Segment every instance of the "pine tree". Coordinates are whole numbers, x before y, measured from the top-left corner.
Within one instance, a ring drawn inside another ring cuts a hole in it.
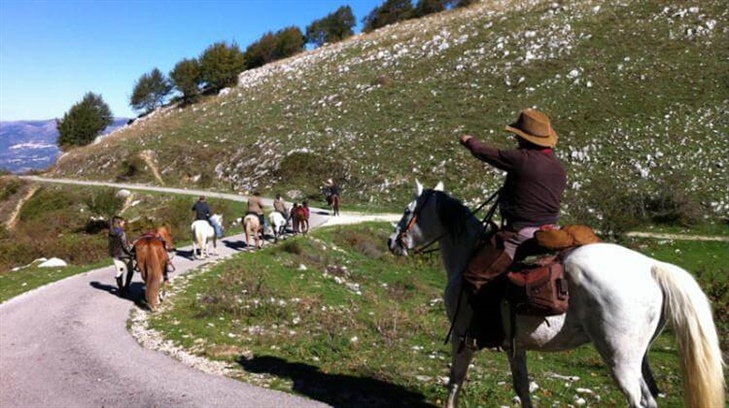
[[[66,150],[78,146],[84,146],[90,144],[105,128],[113,123],[113,116],[109,107],[104,101],[101,95],[87,92],[81,101],[72,106],[70,110],[64,114],[63,119],[57,120],[56,124],[59,135],[57,143],[62,150]]]
[[[169,81],[159,69],[155,68],[151,72],[143,74],[137,81],[134,87],[132,95],[130,98],[130,105],[134,110],[139,111],[143,110],[149,112],[164,104],[165,100],[172,90],[172,86]]]

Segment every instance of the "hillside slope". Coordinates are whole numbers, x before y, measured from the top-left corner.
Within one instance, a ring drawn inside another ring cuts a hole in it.
[[[62,156],[52,175],[105,180],[122,178],[138,182],[156,182],[149,165],[157,166],[165,184],[231,191],[287,192],[291,200],[300,192],[313,195],[324,178],[335,177],[341,181],[345,201],[391,209],[400,207],[408,197],[415,176],[430,186],[442,179],[449,190],[473,206],[500,185],[503,176],[477,162],[456,142],[461,133],[471,133],[505,147],[513,145],[502,129],[525,107],[536,107],[549,113],[560,136],[558,153],[569,169],[568,209],[593,204],[606,191],[647,194],[669,189],[694,197],[723,216],[729,212],[728,138],[729,118],[729,12],[722,1],[714,0],[689,5],[676,1],[626,1],[608,4],[599,1],[519,2],[503,0],[477,4],[472,7],[401,23],[240,74],[239,86],[188,108],[172,107],[159,111],[99,143]]]

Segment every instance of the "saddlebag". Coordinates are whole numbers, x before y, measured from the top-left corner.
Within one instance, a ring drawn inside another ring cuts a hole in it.
[[[509,298],[510,302],[515,309],[516,313],[537,316],[547,316],[563,314],[567,311],[569,296],[568,283],[565,278],[563,265],[558,257],[550,257],[540,261],[541,266],[517,270],[507,274],[510,285]]]

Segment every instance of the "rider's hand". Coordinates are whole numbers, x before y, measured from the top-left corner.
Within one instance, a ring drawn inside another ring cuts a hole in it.
[[[466,146],[468,141],[472,138],[473,138],[473,136],[467,135],[462,135],[460,138],[460,143],[465,146]]]

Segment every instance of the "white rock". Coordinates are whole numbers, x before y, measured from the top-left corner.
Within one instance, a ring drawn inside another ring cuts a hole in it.
[[[116,193],[116,197],[121,198],[125,198],[131,195],[131,193],[129,190],[125,189],[121,189]]]
[[[38,267],[66,267],[67,263],[61,259],[57,258],[54,257],[47,260],[38,265]]]

